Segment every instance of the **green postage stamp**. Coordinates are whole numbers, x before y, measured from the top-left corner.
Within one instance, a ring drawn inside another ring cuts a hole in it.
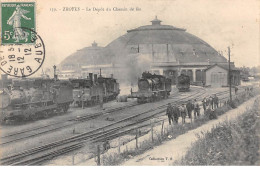
[[[5,44],[27,44],[32,43],[31,39],[32,39],[34,35],[33,31],[35,31],[35,3],[33,2],[5,2],[1,3],[1,35],[2,41],[0,42],[4,45]]]

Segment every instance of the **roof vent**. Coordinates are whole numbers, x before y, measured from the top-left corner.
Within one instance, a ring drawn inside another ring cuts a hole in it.
[[[163,21],[157,19],[157,16],[155,16],[155,19],[151,21],[152,23],[152,25],[161,25],[159,24]]]
[[[97,43],[95,41],[92,43],[92,47],[97,47]]]

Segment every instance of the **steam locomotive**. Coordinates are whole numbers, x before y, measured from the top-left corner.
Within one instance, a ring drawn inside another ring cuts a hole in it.
[[[61,81],[57,79],[43,78],[26,79],[22,79],[12,80],[12,84],[1,88],[3,89],[0,92],[0,119],[1,123],[5,123],[8,121],[34,120],[41,118],[46,118],[57,113],[61,112],[65,112],[69,109],[69,105],[73,102],[72,95],[72,84],[68,81]],[[4,80],[1,81],[4,82]]]
[[[177,84],[176,86],[180,92],[182,92],[189,91],[190,87],[190,77],[186,75],[182,74],[181,75],[177,77]]]
[[[157,100],[166,98],[170,95],[171,89],[171,79],[167,78],[166,77],[162,75],[152,74],[148,72],[143,72],[142,76],[138,81],[138,91],[133,93],[131,89],[131,95],[128,97],[133,98],[137,98],[138,103],[142,103],[151,102]]]
[[[72,82],[73,88],[73,98],[74,104],[78,105],[79,107],[86,106],[90,106],[100,102],[107,102],[107,101],[115,99],[119,94],[120,93],[119,84],[113,77],[113,76],[107,78],[102,76],[97,77],[97,74],[94,74],[94,79],[93,77],[93,73],[89,73],[89,74],[88,78],[84,79],[70,79],[71,84]]]

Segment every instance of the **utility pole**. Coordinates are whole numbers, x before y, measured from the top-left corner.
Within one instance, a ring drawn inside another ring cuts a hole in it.
[[[232,85],[231,80],[231,74],[230,61],[230,47],[228,47],[228,51],[229,63],[229,76],[228,74],[229,80],[229,86],[230,100],[230,104],[232,102],[232,98],[231,85]]]
[[[54,79],[56,82],[57,78],[56,69],[58,67],[55,65],[53,66],[54,72]]]

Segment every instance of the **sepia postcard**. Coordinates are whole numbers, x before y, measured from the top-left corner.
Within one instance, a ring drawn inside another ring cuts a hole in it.
[[[0,59],[0,166],[260,166],[260,160],[260,0],[98,0],[1,0],[0,20],[1,24]]]

